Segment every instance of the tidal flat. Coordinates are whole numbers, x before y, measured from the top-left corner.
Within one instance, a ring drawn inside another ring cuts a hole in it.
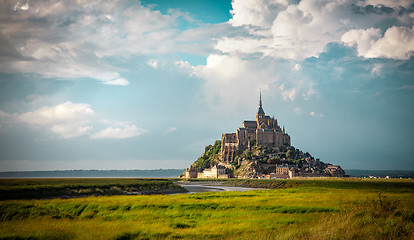
[[[131,195],[99,196],[95,192],[94,196],[72,198],[34,199],[10,199],[0,201],[0,239],[414,239],[414,179],[395,179],[319,178],[315,179],[270,180],[219,180],[211,183],[231,186],[268,188],[265,190],[212,192],[168,195]],[[92,183],[82,179],[75,180],[59,179],[45,179],[40,183],[35,179],[22,179],[18,180],[0,180],[0,189],[6,191],[14,189],[30,189],[31,194],[39,189],[54,185],[59,189],[65,189],[69,185],[74,186],[68,189],[95,189],[102,189],[112,184],[118,184],[118,188],[132,184],[138,186],[138,180],[108,179],[103,180],[97,179]],[[154,184],[159,184],[164,181],[174,184],[174,180],[166,179]]]

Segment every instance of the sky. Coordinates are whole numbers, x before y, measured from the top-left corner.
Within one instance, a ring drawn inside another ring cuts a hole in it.
[[[275,116],[291,137],[292,145],[323,161],[339,165],[345,169],[392,170],[414,170],[414,1],[400,0],[207,0],[144,0],[140,1],[114,0],[3,0],[0,9],[0,171],[88,169],[150,169],[187,167],[203,153],[204,147],[221,138],[222,133],[236,132],[244,120],[255,120],[261,90],[265,115]]]

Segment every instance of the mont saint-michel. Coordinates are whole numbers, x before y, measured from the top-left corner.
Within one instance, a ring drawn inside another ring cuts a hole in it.
[[[291,145],[291,137],[286,131],[285,127],[280,127],[277,118],[268,116],[265,113],[260,92],[259,99],[259,106],[256,115],[256,120],[247,120],[243,121],[242,126],[233,133],[223,133],[221,139],[216,141],[213,145],[206,146],[205,151],[180,177],[185,178],[283,178],[306,177],[345,177],[345,172],[340,166],[322,162],[319,158],[314,158],[310,153],[302,151]]]

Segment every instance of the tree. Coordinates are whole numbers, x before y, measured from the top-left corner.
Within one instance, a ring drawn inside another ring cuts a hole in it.
[[[246,149],[243,153],[245,156],[245,157],[250,159],[251,158],[253,153],[252,152],[250,149]]]
[[[292,151],[289,149],[286,153],[286,158],[289,159],[292,157]]]
[[[271,159],[270,157],[267,161],[268,164],[276,164],[277,163],[277,159],[273,157]]]

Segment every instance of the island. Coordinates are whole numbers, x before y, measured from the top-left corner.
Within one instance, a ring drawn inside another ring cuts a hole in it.
[[[316,177],[346,177],[345,172],[340,166],[322,162],[319,158],[314,158],[310,153],[302,151],[291,145],[291,138],[284,127],[280,127],[276,118],[265,115],[262,104],[261,92],[259,98],[259,107],[257,112],[255,121],[246,120],[242,122],[242,127],[237,129],[235,133],[223,133],[221,139],[216,141],[213,145],[206,146],[203,154],[179,176],[182,178],[266,178],[270,179],[279,178]]]

